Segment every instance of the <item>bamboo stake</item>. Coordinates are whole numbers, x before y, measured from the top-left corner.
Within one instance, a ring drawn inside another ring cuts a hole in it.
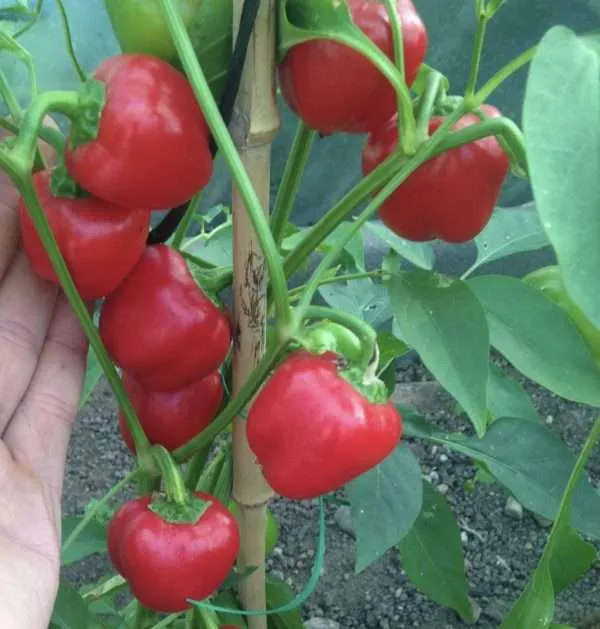
[[[262,0],[250,44],[231,128],[233,138],[265,212],[269,211],[271,146],[280,124],[275,97],[275,0]],[[233,365],[233,392],[237,392],[246,380],[264,352],[266,321],[266,274],[264,261],[242,201],[234,185],[233,194],[233,238],[235,343]],[[273,493],[264,478],[247,443],[245,419],[237,417],[233,431],[234,472],[233,497],[239,506],[239,523],[242,540],[239,562],[241,570],[248,566],[258,566],[258,570],[240,583],[240,596],[246,610],[261,610],[266,608],[265,591],[265,534],[266,506]],[[258,616],[248,618],[249,629],[267,629],[266,617]],[[235,0],[234,32],[237,32],[244,0]]]

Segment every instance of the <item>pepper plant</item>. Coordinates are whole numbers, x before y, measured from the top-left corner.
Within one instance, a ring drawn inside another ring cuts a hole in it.
[[[11,115],[0,121],[10,134],[0,147],[0,164],[18,187],[23,246],[35,274],[62,287],[91,343],[83,405],[103,373],[117,397],[120,430],[132,454],[132,471],[80,517],[64,520],[62,553],[65,566],[94,552],[108,552],[115,572],[77,590],[64,582],[59,592],[51,627],[302,628],[301,606],[317,585],[326,551],[325,502],[349,503],[357,538],[357,572],[395,547],[409,578],[428,598],[459,613],[466,624],[476,622],[456,521],[445,498],[424,478],[409,444],[417,439],[469,456],[482,479],[499,484],[528,510],[553,521],[546,548],[527,586],[502,623],[502,629],[565,627],[554,622],[555,595],[585,574],[597,558],[592,541],[600,538],[600,496],[583,472],[600,433],[598,421],[577,456],[538,419],[524,391],[490,361],[493,348],[522,374],[568,400],[600,407],[598,260],[598,185],[600,60],[597,35],[557,28],[483,82],[479,75],[486,34],[504,0],[475,0],[475,37],[467,86],[454,86],[425,60],[434,45],[412,0],[106,0],[106,7],[123,52],[88,70],[77,61],[65,8],[57,1],[80,90],[39,92],[31,56],[19,43],[20,34],[34,26],[43,2],[32,11],[21,2],[14,10],[31,17],[24,28],[0,35],[5,49],[26,63],[32,95],[23,109],[1,75],[0,90]],[[294,208],[313,144],[339,132],[364,135],[363,178],[310,228],[293,225]],[[267,506],[275,495],[287,500],[318,499],[320,530],[312,577],[299,594],[266,573],[266,557],[276,542],[278,526]],[[449,433],[406,406],[395,392],[396,361],[414,352],[470,420],[464,431]],[[298,129],[277,194],[269,199],[271,143],[279,127],[276,87],[298,118]],[[522,279],[480,272],[487,262],[552,246],[556,267]],[[234,183],[233,208],[201,211],[202,191],[210,181],[217,152],[229,168]],[[529,70],[522,128],[493,105],[494,94],[513,73]],[[438,271],[433,239],[455,244],[474,241],[478,257],[458,278]],[[508,172],[531,181],[536,211],[523,214],[496,206]],[[364,236],[368,233],[390,249],[376,269],[365,263]],[[129,483],[135,483],[140,497],[123,503],[117,496]],[[40,139],[55,148],[55,163],[46,163],[38,149]],[[68,122],[60,132],[47,118],[61,114]],[[158,224],[151,215],[158,210],[170,210]],[[231,309],[223,301],[233,287]],[[433,557],[423,539],[436,545]]]

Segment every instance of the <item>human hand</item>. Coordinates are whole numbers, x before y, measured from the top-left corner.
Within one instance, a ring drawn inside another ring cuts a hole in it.
[[[34,275],[20,246],[19,220],[16,208],[19,196],[6,174],[0,172],[0,626],[15,629],[47,629],[51,615],[59,579],[61,534],[61,498],[67,447],[78,408],[83,380],[87,347],[86,339],[64,294],[54,286]],[[43,151],[47,157],[50,151],[44,146]]]

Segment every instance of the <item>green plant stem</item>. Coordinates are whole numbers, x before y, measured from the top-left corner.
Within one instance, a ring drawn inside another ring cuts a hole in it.
[[[470,100],[474,108],[485,103],[493,92],[505,81],[532,61],[537,51],[537,45],[522,53],[511,61],[491,77],[473,96]]]
[[[352,281],[373,278],[382,278],[386,276],[386,273],[382,270],[374,270],[376,271],[361,272],[349,274],[345,274],[332,277],[325,278],[321,280],[319,286],[346,281]],[[306,288],[306,284],[302,285],[289,291],[290,300],[292,301],[300,297]]]
[[[178,250],[182,248],[183,241],[198,210],[202,196],[202,192],[198,192],[190,202],[183,217],[176,230],[173,236],[172,243],[172,247]]]
[[[19,133],[10,150],[10,161],[18,169],[22,179],[29,175],[37,147],[38,138],[44,117],[50,112],[60,113],[72,119],[76,118],[79,113],[79,93],[72,91],[52,91],[40,95],[33,100],[26,112],[19,126]]]
[[[123,412],[137,452],[144,453],[149,447],[149,442],[140,424],[134,409],[125,391],[120,378],[106,350],[92,319],[88,307],[79,294],[57,244],[32,182],[30,173],[31,161],[24,164],[14,163],[12,156],[0,151],[0,166],[10,174],[22,197],[62,287],[98,360]]]
[[[285,341],[267,351],[235,397],[233,397],[221,412],[205,430],[172,453],[177,461],[185,460],[193,453],[204,447],[212,441],[214,437],[230,424],[233,420],[244,408],[248,404],[279,359],[289,344],[289,341]]]
[[[340,324],[354,332],[360,340],[361,344],[361,357],[357,366],[366,370],[371,362],[375,353],[377,339],[377,335],[374,329],[364,320],[354,315],[335,309],[318,306],[306,306],[301,311],[303,319],[312,319],[321,320],[326,319]]]
[[[54,128],[41,125],[38,131],[39,138],[53,147],[57,154],[61,154],[64,149],[65,140],[60,131]],[[14,134],[18,134],[19,130],[19,126],[12,121],[5,117],[0,117],[0,127]]]
[[[302,120],[298,124],[296,133],[286,164],[274,204],[271,217],[271,231],[278,248],[283,238],[286,227],[292,212],[299,188],[301,179],[307,164],[312,146],[317,133],[309,127]]]
[[[88,511],[79,523],[73,530],[62,545],[61,552],[64,553],[69,549],[72,544],[94,518],[100,509],[104,506],[129,483],[134,481],[139,472],[136,470],[128,474],[110,489],[94,507]]]
[[[395,65],[404,83],[406,83],[403,38],[401,18],[397,10],[396,4],[396,0],[384,0],[390,23],[392,33]],[[404,129],[407,127],[414,132],[414,116],[411,103],[410,109],[407,109],[403,91],[396,88],[398,119],[398,129],[400,145],[404,148],[405,136]],[[417,142],[416,138],[408,139],[408,152],[416,150]]]
[[[136,612],[133,625],[133,629],[144,629],[147,620],[148,620],[154,616],[152,611],[144,607],[141,603],[137,602],[136,607]]]
[[[414,156],[405,162],[399,170],[378,193],[372,201],[353,224],[344,237],[335,244],[322,259],[307,285],[304,293],[296,310],[301,318],[303,315],[303,310],[308,307],[321,282],[324,275],[341,253],[349,240],[354,237],[391,194],[423,163],[435,155],[435,151],[439,149],[452,127],[463,115],[463,110],[460,106],[452,115],[448,116],[428,142],[422,145]]]
[[[206,79],[197,59],[182,17],[172,0],[161,0],[160,4],[171,35],[174,41],[186,74],[193,88],[214,138],[228,165],[235,183],[243,200],[261,249],[269,273],[275,306],[278,327],[282,330],[288,329],[292,324],[287,285],[277,246],[270,231],[269,224],[245,167],[223,120]]]
[[[184,505],[188,503],[190,498],[190,493],[187,488],[185,482],[181,473],[168,450],[163,445],[154,445],[152,448],[152,456],[157,466],[161,473],[166,494],[169,500],[180,505]]]
[[[469,101],[474,96],[479,74],[481,60],[488,22],[490,18],[486,9],[484,0],[476,0],[477,8],[477,27],[474,40],[469,77],[465,92],[465,98]]]
[[[14,33],[13,36],[16,39],[21,36],[29,30],[37,21],[41,13],[41,10],[44,0],[38,0],[34,9],[35,10],[28,12],[32,19],[21,29]]]
[[[215,612],[208,610],[204,608],[195,608],[198,612],[204,624],[204,629],[219,629],[218,618]]]
[[[197,475],[194,485],[188,484],[189,487],[195,491],[203,491],[211,494],[213,490],[213,486],[216,482],[222,466],[226,457],[226,452],[224,448],[221,448],[210,463],[201,472],[201,474]]]
[[[191,458],[186,471],[186,478],[185,482],[188,489],[195,491],[199,479],[206,465],[210,451],[210,445],[207,445],[206,447],[196,452]]]
[[[436,101],[438,95],[442,84],[443,77],[438,71],[432,71],[427,78],[425,89],[417,109],[417,127],[416,131],[417,141],[417,146],[419,146],[429,138],[429,124]]]
[[[23,111],[15,96],[4,72],[0,71],[0,94],[6,103],[10,116],[18,121],[22,118]]]
[[[81,83],[84,82],[87,77],[78,60],[75,51],[70,27],[67,13],[62,0],[55,0],[60,16],[66,43],[68,54],[74,69]]]

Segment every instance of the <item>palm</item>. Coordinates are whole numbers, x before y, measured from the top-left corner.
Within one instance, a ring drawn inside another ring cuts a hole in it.
[[[3,177],[0,181],[0,509],[0,627],[33,629],[47,627],[57,586],[60,544],[60,508],[66,450],[78,405],[85,364],[86,346],[85,339],[64,295],[54,287],[34,276],[23,253],[19,248],[19,227],[16,209],[17,193]]]

